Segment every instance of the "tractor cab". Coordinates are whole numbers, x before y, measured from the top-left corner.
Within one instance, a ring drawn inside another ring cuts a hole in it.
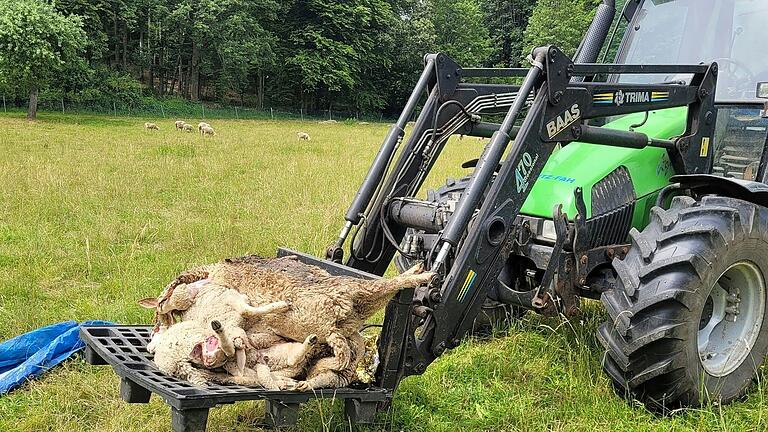
[[[619,49],[616,62],[626,64],[688,64],[717,62],[719,66],[716,100],[718,110],[716,134],[713,140],[715,154],[712,173],[725,177],[765,182],[765,171],[759,169],[768,135],[768,121],[765,106],[768,86],[758,84],[768,82],[768,56],[765,51],[767,41],[765,25],[768,20],[768,2],[756,0],[644,0],[629,2],[624,14],[628,21],[625,35]],[[628,75],[612,78],[621,82],[688,82],[692,76],[669,74]]]

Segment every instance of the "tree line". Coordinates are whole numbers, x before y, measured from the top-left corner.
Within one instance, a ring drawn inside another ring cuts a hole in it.
[[[424,53],[444,51],[465,66],[520,67],[532,47],[555,42],[568,52],[574,52],[600,0],[153,0],[0,0],[0,90],[18,103],[35,103],[39,92],[52,93],[76,102],[107,103],[111,100],[140,104],[143,98],[175,97],[193,101],[202,100],[256,107],[275,106],[299,108],[308,111],[332,108],[345,111],[397,113],[421,71]]]

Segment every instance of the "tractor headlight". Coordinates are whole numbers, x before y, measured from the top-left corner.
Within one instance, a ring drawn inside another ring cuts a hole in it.
[[[551,220],[544,220],[541,226],[541,231],[540,236],[544,239],[554,242],[558,239],[557,238],[554,222]]]

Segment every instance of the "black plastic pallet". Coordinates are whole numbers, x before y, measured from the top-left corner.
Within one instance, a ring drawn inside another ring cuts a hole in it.
[[[156,366],[146,348],[150,335],[151,326],[94,326],[80,328],[81,339],[86,343],[85,358],[88,363],[95,365],[110,365],[121,379],[119,396],[128,403],[148,403],[152,393],[158,394],[171,408],[172,427],[175,432],[205,431],[209,409],[219,405],[248,400],[265,400],[265,425],[272,427],[290,426],[296,423],[300,404],[316,398],[327,398],[344,399],[345,415],[355,424],[372,424],[379,404],[388,402],[391,398],[391,392],[378,388],[354,388],[320,389],[313,392],[273,391],[235,385],[208,384],[204,386],[198,386],[163,373]]]

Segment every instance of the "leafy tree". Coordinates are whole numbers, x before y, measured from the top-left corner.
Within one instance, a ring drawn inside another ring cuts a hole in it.
[[[569,56],[573,56],[579,45],[583,36],[590,24],[600,0],[539,0],[531,15],[528,26],[524,34],[524,41],[522,51],[522,58],[525,59],[529,56],[532,49],[538,46],[554,44]]]
[[[322,0],[295,1],[290,10],[286,23],[288,44],[285,48],[287,72],[298,85],[295,89],[303,108],[317,106],[321,98],[329,105],[342,95],[350,93],[365,75],[364,71],[387,66],[388,57],[380,55],[379,40],[386,32],[393,14],[389,4],[381,0],[352,0],[346,1]],[[380,105],[380,101],[368,94],[363,99],[353,98],[352,104]]]
[[[491,52],[491,41],[481,8],[479,0],[433,0],[432,22],[435,29],[437,47],[451,56],[461,65],[466,67],[479,66],[486,63]]]
[[[535,0],[483,0],[482,5],[486,23],[488,27],[492,42],[492,50],[489,60],[489,65],[500,67],[515,67],[520,65],[519,54],[522,50],[523,40],[523,35],[536,2]]]
[[[423,59],[425,54],[437,52],[437,47],[435,27],[432,21],[432,5],[430,0],[407,0],[401,2],[394,11],[398,18],[393,26],[391,31],[393,42],[396,47],[396,67],[391,72],[387,84],[384,88],[388,96],[387,112],[391,114],[398,114],[405,103],[423,68]]]
[[[57,71],[61,71],[67,63],[81,61],[81,52],[86,43],[85,33],[82,29],[82,20],[76,16],[65,16],[57,12],[52,5],[36,0],[0,0],[0,74],[6,82],[14,82],[28,89],[29,97],[28,119],[36,119],[38,92]]]

